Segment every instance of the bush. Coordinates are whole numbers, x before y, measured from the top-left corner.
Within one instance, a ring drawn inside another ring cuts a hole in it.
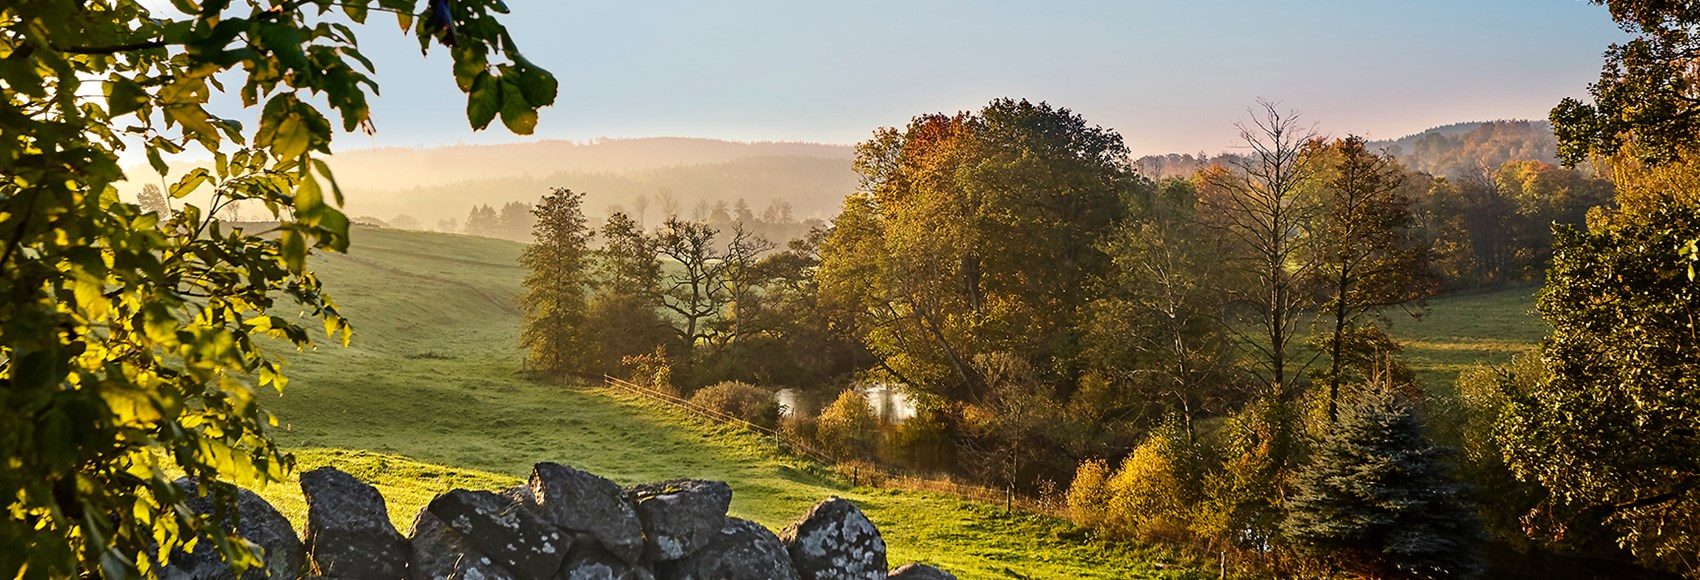
[[[878,420],[871,406],[862,394],[853,389],[847,389],[831,404],[821,412],[817,424],[817,438],[826,452],[840,459],[872,459],[876,450],[879,432]]]
[[[1110,498],[1106,515],[1109,524],[1130,531],[1143,534],[1148,527],[1159,524],[1167,524],[1184,519],[1183,492],[1172,447],[1165,433],[1153,433],[1126,458],[1115,473],[1105,484],[1107,494]]]
[[[630,382],[645,387],[671,393],[676,392],[672,384],[672,362],[663,347],[657,346],[653,352],[639,355],[629,355],[622,358],[622,365],[628,370]]]
[[[889,433],[881,439],[880,456],[887,462],[918,471],[945,472],[950,471],[955,467],[954,448],[946,432],[947,427],[936,413],[924,411],[892,427]]]
[[[1111,498],[1107,485],[1107,481],[1111,474],[1107,461],[1100,459],[1088,459],[1079,465],[1066,497],[1070,516],[1077,524],[1087,527],[1101,527],[1107,523],[1107,511]]]
[[[779,413],[779,404],[772,391],[746,383],[735,381],[726,381],[698,390],[690,399],[692,404],[743,420],[769,429],[778,427]]]

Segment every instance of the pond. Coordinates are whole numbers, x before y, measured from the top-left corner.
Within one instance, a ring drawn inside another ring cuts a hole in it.
[[[876,415],[881,421],[891,423],[900,423],[915,416],[916,412],[912,397],[897,384],[887,383],[864,383],[854,387],[856,391],[866,398]],[[812,416],[817,414],[836,397],[836,393],[811,393],[792,388],[786,388],[775,392],[775,400],[780,403],[782,416],[788,416],[799,410]]]

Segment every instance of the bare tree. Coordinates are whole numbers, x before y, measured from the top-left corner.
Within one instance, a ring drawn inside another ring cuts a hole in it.
[[[678,263],[678,268],[666,276],[662,283],[662,307],[677,315],[680,325],[673,329],[685,350],[685,359],[689,360],[697,342],[711,337],[709,323],[727,302],[726,288],[721,282],[727,262],[717,255],[714,238],[717,232],[706,224],[669,217],[656,236],[656,252]]]
[[[726,296],[731,302],[731,323],[730,334],[727,338],[732,363],[736,369],[739,342],[748,334],[760,332],[761,328],[747,320],[754,310],[750,303],[757,298],[756,287],[762,283],[760,270],[756,266],[759,258],[765,253],[775,248],[775,244],[748,231],[744,222],[733,222],[733,236],[722,259],[722,283]]]
[[[635,223],[640,230],[643,228],[645,215],[650,204],[650,197],[640,195],[632,201],[632,205],[634,212]]]
[[[1301,316],[1315,301],[1305,285],[1316,269],[1315,252],[1306,251],[1310,242],[1304,230],[1319,210],[1310,192],[1317,169],[1305,149],[1320,138],[1313,128],[1301,125],[1297,111],[1283,111],[1263,99],[1249,111],[1251,120],[1237,124],[1247,153],[1229,159],[1227,166],[1213,165],[1202,173],[1201,207],[1205,225],[1219,231],[1232,250],[1230,257],[1233,269],[1246,278],[1250,287],[1235,297],[1255,314],[1254,326],[1261,335],[1241,341],[1255,353],[1267,372],[1271,391],[1278,396],[1288,395],[1290,379],[1304,368],[1291,369],[1287,349],[1297,335]]]
[[[679,203],[672,190],[663,188],[657,191],[655,198],[662,213],[662,219],[664,220],[677,217],[678,213]]]

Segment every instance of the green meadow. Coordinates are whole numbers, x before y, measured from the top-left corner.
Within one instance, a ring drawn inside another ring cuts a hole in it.
[[[525,375],[517,348],[518,313],[514,305],[524,272],[515,262],[523,246],[512,242],[449,234],[356,228],[352,253],[317,255],[313,267],[357,330],[349,348],[324,343],[317,350],[286,355],[293,378],[281,396],[266,400],[280,420],[279,438],[298,458],[297,472],[330,464],[376,484],[385,492],[393,522],[405,532],[417,511],[437,493],[456,487],[498,489],[520,483],[536,461],[553,461],[577,466],[624,484],[683,477],[725,480],[734,487],[733,513],[778,529],[829,495],[855,500],[885,533],[893,565],[914,560],[933,563],[967,578],[1168,578],[1215,577],[1208,563],[1187,562],[1168,550],[1102,540],[1068,522],[936,494],[857,487],[817,465],[776,452],[771,442],[745,432],[709,424],[664,406],[592,386],[562,386],[535,380]],[[1474,364],[1500,364],[1538,343],[1546,328],[1533,311],[1533,288],[1433,299],[1418,318],[1391,313],[1393,334],[1406,344],[1405,357],[1431,392],[1449,392],[1460,370]],[[292,480],[261,491],[297,523],[305,516],[299,490]]]
[[[1391,322],[1390,333],[1404,344],[1403,360],[1416,371],[1419,381],[1431,393],[1451,393],[1460,373],[1471,366],[1507,364],[1518,354],[1534,350],[1550,329],[1535,311],[1536,287],[1522,287],[1488,292],[1449,296],[1430,300],[1418,317],[1408,317],[1405,312],[1396,310],[1387,314]]]
[[[519,483],[539,460],[570,464],[625,484],[683,477],[725,480],[734,488],[733,514],[778,529],[833,494],[855,501],[882,530],[894,565],[916,560],[935,564],[964,578],[1215,578],[1208,565],[1185,562],[1167,550],[1101,540],[1068,522],[936,494],[856,487],[818,466],[774,451],[771,442],[741,431],[711,425],[665,407],[593,387],[565,387],[528,379],[516,347],[518,314],[513,305],[524,271],[516,265],[520,244],[458,235],[356,228],[350,255],[318,255],[312,266],[356,329],[349,348],[323,344],[315,351],[287,355],[292,379],[282,395],[265,401],[280,419],[279,440],[298,457],[297,472],[330,464],[379,485],[388,500],[391,518],[403,532],[432,495],[456,487],[499,489]],[[299,525],[305,514],[299,488],[291,481],[260,490]]]

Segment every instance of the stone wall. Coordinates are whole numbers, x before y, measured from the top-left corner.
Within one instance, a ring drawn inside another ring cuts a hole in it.
[[[777,534],[749,521],[727,516],[733,490],[722,481],[678,480],[621,487],[607,479],[560,464],[536,464],[528,484],[499,492],[456,489],[437,496],[417,515],[406,537],[391,525],[383,496],[373,487],[331,466],[301,474],[300,483],[309,507],[304,532],[300,537],[276,509],[248,490],[239,490],[237,532],[263,548],[264,569],[251,569],[241,580],[316,578],[359,580],[834,580],[899,578],[909,580],[955,579],[953,575],[919,563],[888,570],[885,545],[876,527],[849,501],[833,497],[816,505],[803,517]],[[160,576],[169,580],[236,580],[208,542],[199,542],[193,554],[174,553]],[[195,497],[195,482],[185,478],[177,483],[190,492],[192,508],[210,514],[211,504]]]

